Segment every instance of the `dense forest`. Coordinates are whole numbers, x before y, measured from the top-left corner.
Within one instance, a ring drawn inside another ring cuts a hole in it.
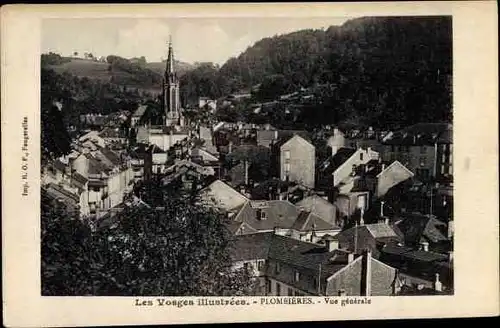
[[[322,89],[316,102],[311,104],[315,112],[308,111],[309,119],[335,123],[341,120],[352,120],[376,126],[406,125],[422,121],[451,121],[452,31],[451,17],[381,17],[352,19],[341,26],[332,26],[325,30],[304,30],[288,34],[262,39],[237,57],[229,59],[221,68],[205,65],[183,75],[183,94],[188,97],[207,96],[217,98],[238,90],[261,85],[255,96],[260,101],[272,100],[280,95],[315,85],[328,85],[327,89]]]

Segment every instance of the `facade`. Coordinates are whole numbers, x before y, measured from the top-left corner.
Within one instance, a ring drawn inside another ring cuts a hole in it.
[[[452,125],[447,123],[420,123],[387,135],[382,141],[384,148],[384,152],[383,156],[385,160],[398,160],[411,171],[415,173],[416,177],[423,180],[434,178],[438,180],[450,180],[453,175],[453,134]]]
[[[277,162],[274,164],[278,166],[277,172],[281,180],[286,181],[291,181],[299,183],[310,188],[314,188],[315,184],[315,148],[309,141],[296,134],[291,137],[283,140],[275,144],[273,150],[273,159]]]

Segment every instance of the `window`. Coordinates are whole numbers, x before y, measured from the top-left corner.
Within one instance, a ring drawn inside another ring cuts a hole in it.
[[[424,146],[420,146],[420,154],[425,154],[426,152],[426,147]]]
[[[277,281],[276,283],[276,294],[277,296],[281,296],[281,286]]]
[[[260,260],[260,262],[259,260],[257,264],[258,266],[258,270],[261,271],[265,268],[264,267],[265,261],[264,260]]]
[[[300,273],[299,271],[295,271],[294,274],[294,278],[295,282],[298,282],[300,279]]]
[[[314,278],[313,281],[313,288],[316,289],[318,288],[318,283],[316,278]]]
[[[441,165],[441,174],[444,174],[445,172],[445,165]]]
[[[420,157],[420,164],[421,166],[425,166],[427,161],[426,157]]]
[[[293,296],[293,289],[292,288],[288,288],[288,296]]]
[[[244,263],[244,267],[245,271],[249,271],[250,266],[249,263],[245,262],[247,263]]]
[[[396,150],[394,145],[391,145],[391,152],[395,152],[395,150]]]
[[[280,264],[281,263],[277,262],[275,268],[276,275],[277,274],[281,273],[280,272]]]
[[[291,151],[288,150],[284,151],[284,156],[285,160],[289,160],[290,158],[290,152]]]
[[[272,285],[270,280],[267,280],[267,291],[268,293],[272,293]]]
[[[360,160],[363,161],[363,155],[365,155],[361,152],[359,155],[360,155]]]
[[[285,173],[291,172],[290,171],[290,163],[285,163],[284,165],[284,169]]]

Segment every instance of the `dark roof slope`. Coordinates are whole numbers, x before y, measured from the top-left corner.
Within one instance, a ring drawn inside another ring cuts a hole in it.
[[[419,123],[395,132],[393,134],[386,137],[382,140],[384,144],[391,145],[432,145],[435,143],[453,143],[452,133],[452,124],[446,123]]]
[[[344,147],[338,149],[336,153],[326,161],[325,162],[322,168],[321,168],[325,174],[332,174],[336,169],[350,158],[356,151],[356,149]]]
[[[418,213],[405,213],[403,220],[397,223],[398,228],[404,236],[406,243],[413,244],[418,244],[423,241],[426,241],[434,243],[445,242],[449,240],[445,234],[447,230],[447,225],[443,222],[440,221],[433,216],[425,215]]]

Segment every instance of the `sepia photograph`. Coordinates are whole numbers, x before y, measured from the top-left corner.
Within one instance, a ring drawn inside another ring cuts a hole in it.
[[[307,9],[299,4],[227,5],[227,10],[207,4],[119,7],[81,6],[70,15],[71,6],[41,6],[31,12],[29,6],[2,8],[2,140],[3,158],[9,155],[12,161],[2,160],[2,189],[14,190],[2,198],[9,219],[3,221],[3,244],[10,246],[3,279],[11,305],[9,325],[40,326],[335,320],[383,318],[465,316],[469,313],[491,314],[498,301],[498,251],[498,131],[496,117],[498,79],[487,73],[496,71],[496,37],[480,31],[496,25],[491,18],[480,20],[492,3],[486,1],[462,6],[453,1],[447,3],[435,2],[435,9],[408,3],[397,10],[367,9],[356,3],[341,6],[318,4]],[[39,319],[19,316],[28,307],[42,313]],[[26,36],[25,43],[6,28]],[[86,319],[76,312],[88,306]],[[58,308],[60,321],[49,317]],[[482,299],[476,305],[465,299]],[[480,243],[485,251],[473,251]]]

